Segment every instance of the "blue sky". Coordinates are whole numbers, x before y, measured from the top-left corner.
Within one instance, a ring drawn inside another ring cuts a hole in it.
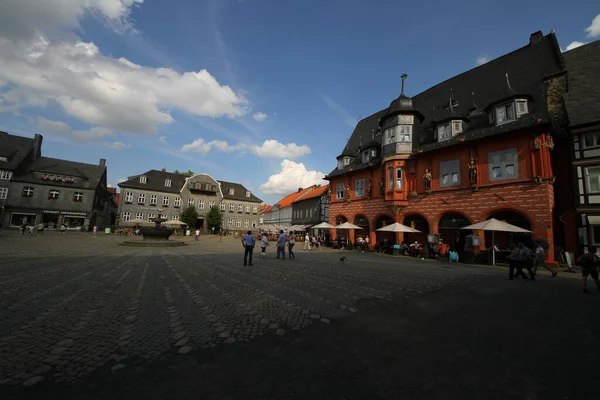
[[[47,8],[40,8],[37,0],[0,0],[0,129],[23,136],[44,135],[43,155],[93,163],[106,157],[110,183],[116,186],[120,179],[152,169],[189,170],[208,173],[219,179],[243,183],[270,204],[296,188],[316,183],[335,167],[335,158],[351,134],[356,121],[387,106],[399,93],[401,72],[407,72],[406,94],[412,95],[450,77],[526,44],[532,32],[555,30],[563,49],[600,38],[600,6],[594,1],[578,1],[576,7],[557,1],[422,1],[418,2],[317,0],[46,0]]]

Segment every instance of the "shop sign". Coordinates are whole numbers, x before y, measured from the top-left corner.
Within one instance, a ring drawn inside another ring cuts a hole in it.
[[[42,174],[42,180],[48,180],[52,181],[68,183],[72,183],[74,182],[74,178],[65,176],[48,174]]]
[[[84,216],[84,218],[87,214],[88,213],[80,212],[75,212],[61,211],[47,210],[43,210],[44,214],[60,214],[74,216]]]

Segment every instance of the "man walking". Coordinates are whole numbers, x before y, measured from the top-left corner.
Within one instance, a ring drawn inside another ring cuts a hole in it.
[[[526,268],[530,276],[530,280],[535,280],[535,275],[531,269],[532,261],[532,251],[521,242],[518,245],[519,253],[518,251],[517,266],[517,275],[525,275],[522,271],[523,268]]]
[[[307,250],[307,248],[310,252],[311,248],[311,241],[310,236],[308,232],[307,231],[305,237],[305,241],[304,245],[303,250]]]
[[[293,231],[290,231],[288,238],[287,237],[288,243],[288,254],[290,259],[295,258],[295,255],[293,251],[293,248],[295,244],[295,235]]]
[[[579,257],[576,262],[582,269],[582,289],[583,293],[588,293],[587,286],[587,279],[590,274],[594,280],[599,292],[600,292],[600,286],[599,275],[597,269],[597,265],[599,260],[596,254],[597,248],[594,246],[588,246],[588,253],[585,254]]]
[[[277,259],[279,259],[281,254],[283,259],[285,259],[285,244],[286,246],[287,237],[283,230],[280,230],[280,234],[278,238],[277,245]]]
[[[246,266],[248,260],[248,266],[252,266],[253,249],[254,249],[256,241],[253,235],[252,236],[252,231],[248,231],[246,235],[242,238],[242,243],[244,247],[245,250],[244,255],[244,264],[242,265]]]
[[[552,277],[556,277],[557,273],[547,266],[545,262],[545,251],[543,247],[540,242],[534,242],[535,256],[533,270],[534,275],[537,274],[537,268],[540,266],[544,268],[549,271],[552,275]]]

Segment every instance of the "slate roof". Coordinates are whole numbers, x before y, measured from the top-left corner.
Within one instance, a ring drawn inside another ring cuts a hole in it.
[[[568,74],[568,92],[564,97],[568,115],[570,126],[577,126],[600,122],[600,40],[599,40],[563,53]]]
[[[175,193],[179,193],[185,182],[186,176],[169,172],[155,170],[151,170],[142,174],[131,177],[125,182],[119,183],[119,187],[124,188],[129,188],[160,192]],[[165,186],[165,180],[170,178],[171,182],[171,187]],[[140,183],[140,176],[146,176],[146,183]]]
[[[0,156],[7,158],[7,161],[0,160],[0,169],[15,170],[24,159],[26,158],[33,148],[33,139],[9,134],[6,132],[0,131]]]
[[[413,153],[430,151],[454,145],[460,142],[456,138],[438,143],[435,139],[434,127],[436,122],[446,119],[452,114],[468,119],[462,135],[466,141],[504,133],[546,122],[548,118],[545,100],[545,89],[544,78],[562,71],[563,67],[558,44],[554,33],[550,33],[519,49],[442,82],[412,97],[413,107],[425,117],[420,125],[416,117],[413,129],[412,148]],[[517,95],[526,96],[530,101],[529,113],[512,122],[496,126],[490,124],[485,108]],[[373,135],[379,128],[379,122],[388,112],[388,107],[358,122],[351,137],[344,148],[344,153],[349,152],[356,155],[361,145],[371,142]],[[327,176],[331,177],[343,174],[350,170],[355,170],[368,167],[369,163],[363,163],[357,156],[353,163],[341,170],[335,169]],[[381,135],[375,135],[375,140],[381,144]],[[451,97],[455,102],[455,106],[449,107]],[[378,161],[373,159],[372,165]]]
[[[313,189],[296,198],[292,203],[297,203],[306,200],[311,199],[322,196],[329,189],[329,185],[321,185],[323,186],[313,187],[311,188]]]
[[[292,193],[287,195],[275,204],[274,207],[276,206],[280,209],[282,209],[291,206],[294,200],[295,200],[313,188],[313,186],[310,187],[306,188],[305,188],[297,192]]]
[[[62,175],[76,178],[73,183],[53,181],[49,184],[56,186],[73,187],[92,190],[96,188],[100,182],[107,167],[94,164],[89,164],[47,157],[40,157],[27,166],[25,170],[16,174],[13,178],[14,181],[38,184],[45,183],[35,173]]]
[[[250,197],[246,197],[246,193],[248,190],[242,184],[230,182],[222,181],[218,181],[221,185],[221,190],[223,194],[224,199],[229,200],[236,200],[262,203],[262,200],[250,192]],[[229,194],[229,189],[234,188],[234,194],[232,195]]]

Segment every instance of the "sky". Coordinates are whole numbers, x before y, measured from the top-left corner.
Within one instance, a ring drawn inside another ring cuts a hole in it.
[[[570,3],[552,0],[436,1],[402,2],[391,0],[0,0],[0,130],[31,138],[36,132],[44,136],[42,155],[95,164],[104,157],[107,161],[109,183],[116,187],[120,181],[154,168],[210,174],[217,179],[242,183],[269,205],[300,187],[326,183],[322,178],[335,168],[337,159],[358,120],[387,107],[400,93],[400,73],[408,73],[405,93],[412,96],[442,81],[527,44],[531,33],[541,30],[545,35],[554,29],[563,51],[600,39],[600,7],[597,1],[580,0]]]

